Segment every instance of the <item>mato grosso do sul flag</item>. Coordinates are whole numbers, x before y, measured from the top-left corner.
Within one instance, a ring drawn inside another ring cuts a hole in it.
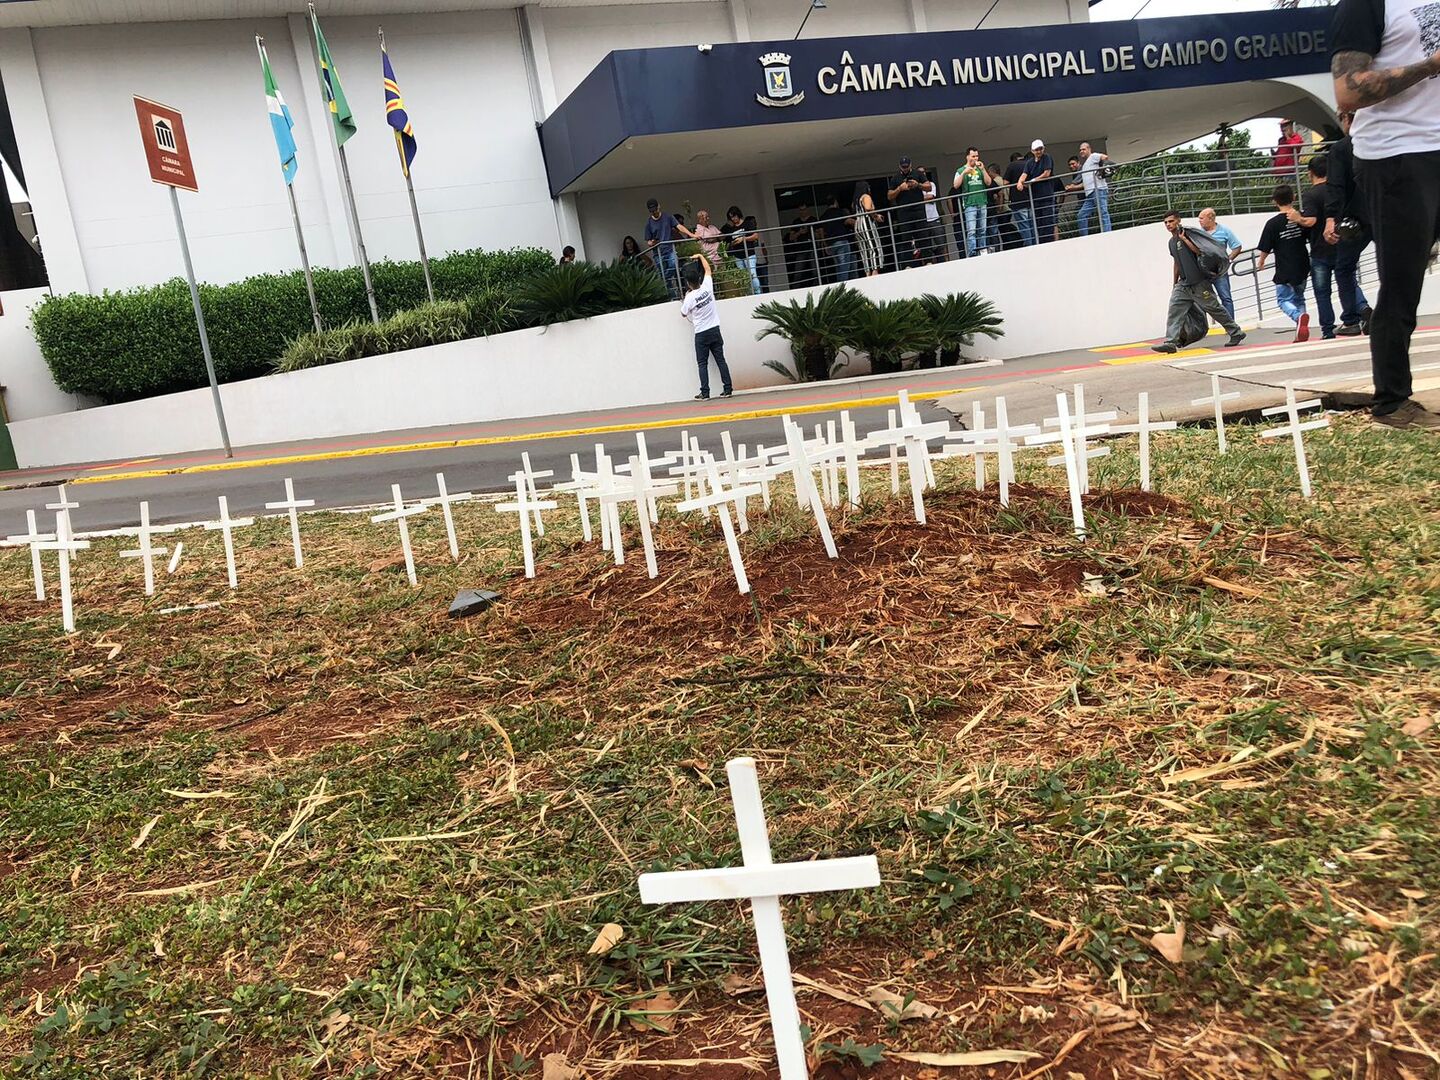
[[[310,11],[321,75],[322,89],[334,128],[337,146],[342,146],[355,134],[357,129],[354,117],[343,90],[338,71],[320,27],[312,3]]]
[[[416,138],[385,46],[382,32],[381,45],[384,88],[388,124],[394,129],[396,142],[402,165],[402,169],[407,176],[418,149]]]
[[[269,115],[285,182],[291,185],[298,170],[297,148],[293,135],[294,120],[291,113],[281,94],[274,76],[262,38],[257,36],[256,41],[262,65],[265,93]]]

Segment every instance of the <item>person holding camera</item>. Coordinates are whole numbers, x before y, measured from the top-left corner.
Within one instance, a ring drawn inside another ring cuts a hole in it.
[[[890,179],[887,195],[890,204],[895,208],[892,216],[898,260],[907,266],[920,266],[924,261],[921,246],[924,217],[923,205],[925,197],[921,181],[913,170],[910,156],[900,158],[898,174]]]

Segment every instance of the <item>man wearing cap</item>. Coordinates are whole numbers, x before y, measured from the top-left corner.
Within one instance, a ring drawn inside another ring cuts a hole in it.
[[[1299,184],[1298,165],[1303,139],[1295,130],[1293,119],[1282,119],[1280,123],[1280,138],[1272,158],[1272,168],[1277,177],[1288,178],[1292,183]]]
[[[888,201],[894,207],[895,237],[900,262],[906,266],[918,266],[924,262],[924,254],[921,249],[924,224],[924,191],[921,182],[913,171],[910,157],[904,156],[899,161],[899,173],[888,181]]]
[[[1031,156],[1024,162],[1012,200],[1015,220],[1026,246],[1054,241],[1055,191],[1052,179],[1054,169],[1052,157],[1046,153],[1043,141],[1036,138],[1031,145]]]

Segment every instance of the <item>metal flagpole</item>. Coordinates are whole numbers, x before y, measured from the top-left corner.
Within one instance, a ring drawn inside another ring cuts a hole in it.
[[[315,328],[317,332],[323,331],[323,327],[314,286],[313,278],[292,181],[286,178],[286,186],[304,275]],[[268,59],[265,51],[263,37],[257,34],[256,41],[263,65],[268,66]]]
[[[347,158],[333,117],[327,116],[332,137],[339,159],[348,208],[357,246],[368,303],[374,324],[378,326],[380,322],[368,259],[355,200]],[[319,26],[313,2],[308,5],[313,29]],[[327,87],[325,94],[325,107],[328,115],[331,106],[330,91]],[[321,70],[322,81],[326,74]],[[320,65],[317,51],[317,67]]]
[[[429,302],[433,303],[435,298],[428,259],[418,207],[409,166],[405,159],[405,153],[400,131],[395,131],[396,145],[406,183],[407,192],[417,239],[417,243]],[[385,39],[383,28],[379,28],[379,37],[382,53],[385,54]]]
[[[314,323],[317,333],[323,331],[323,325],[319,310],[308,253],[298,212],[298,208],[292,184],[287,182],[286,186],[300,254]]]
[[[176,187],[169,186],[177,231],[193,304],[205,364],[222,441],[227,458],[234,457],[226,423],[202,308]]]

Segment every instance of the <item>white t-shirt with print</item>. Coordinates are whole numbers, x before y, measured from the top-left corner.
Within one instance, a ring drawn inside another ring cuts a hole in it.
[[[682,315],[690,319],[695,335],[710,329],[718,328],[720,322],[715,298],[712,276],[707,272],[701,285],[687,294],[682,303]]]
[[[933,180],[928,180],[922,186],[922,190],[927,197],[924,204],[927,221],[933,223],[939,221],[940,217],[938,205],[935,200],[938,193],[937,187]]]
[[[1440,3],[1435,0],[1342,0],[1336,11],[1331,38],[1332,52],[1354,51],[1374,56],[1374,70],[1403,67],[1423,61],[1440,49]],[[1356,158],[1372,161],[1405,154],[1440,150],[1440,76],[1432,76],[1387,100],[1358,110],[1351,131]]]

